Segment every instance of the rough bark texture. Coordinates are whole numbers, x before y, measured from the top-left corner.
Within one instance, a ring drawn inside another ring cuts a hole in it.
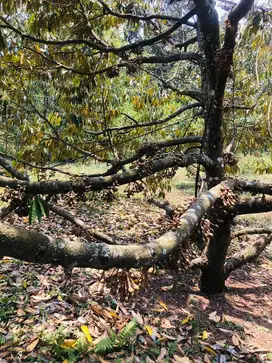
[[[255,243],[241,251],[236,254],[228,259],[227,260],[225,264],[225,278],[227,278],[231,273],[233,271],[238,268],[239,268],[248,263],[251,262],[255,261],[256,259],[262,252],[272,241],[272,237],[271,235],[267,237],[265,236],[260,236]]]
[[[238,237],[250,234],[272,234],[272,228],[270,227],[265,227],[261,228],[248,228],[239,230],[232,233],[232,238]]]
[[[201,269],[202,273],[200,283],[200,287],[202,291],[208,294],[222,293],[225,289],[225,268],[224,270],[225,261],[229,245],[231,240],[230,235],[231,230],[230,219],[223,219],[220,223],[213,236],[209,243],[206,254],[207,264]]]
[[[236,187],[238,189],[242,189],[243,191],[252,193],[253,195],[256,194],[265,194],[272,195],[272,184],[267,184],[255,180],[251,181],[239,181],[239,182]]]
[[[223,118],[223,103],[227,80],[230,75],[239,21],[247,15],[254,2],[254,0],[242,1],[232,9],[228,16],[226,23],[225,36],[223,45],[220,49],[219,21],[214,2],[206,0],[195,0],[196,9],[198,17],[198,31],[199,45],[205,56],[205,58],[202,63],[202,81],[203,79],[202,89],[205,96],[205,109],[206,113],[205,120],[205,125],[203,151],[214,163],[215,167],[207,172],[207,180],[209,188],[220,182],[224,176],[223,153],[223,138],[222,134]]]
[[[272,211],[272,198],[270,197],[266,198],[262,197],[256,197],[254,198],[246,199],[241,201],[234,206],[233,209],[233,214],[236,215],[249,214],[258,213],[262,213]]]
[[[202,194],[192,206],[181,216],[179,228],[174,231],[168,232],[159,238],[150,243],[138,245],[139,244],[123,245],[110,245],[103,243],[74,242],[67,240],[53,238],[45,235],[1,223],[0,226],[0,248],[1,254],[30,262],[59,264],[65,267],[91,267],[101,269],[107,269],[111,267],[133,267],[150,266],[156,262],[164,259],[170,254],[174,252],[183,241],[191,235],[201,219],[214,203],[220,195],[222,185],[220,184],[207,192]]]
[[[188,166],[197,163],[204,165],[207,169],[211,169],[213,166],[213,162],[204,155],[195,154],[185,155],[178,153],[174,155],[169,155],[163,158],[155,160],[149,163],[146,168],[142,167],[125,172],[106,176],[85,178],[81,181],[60,181],[56,180],[41,182],[35,182],[13,179],[5,177],[0,177],[0,187],[9,187],[13,189],[24,189],[26,193],[39,194],[50,194],[67,193],[71,191],[81,193],[93,190],[103,190],[118,185],[122,185],[144,179],[146,177],[162,170],[176,166]]]
[[[223,44],[220,48],[220,40],[218,15],[215,9],[215,2],[207,0],[194,0],[198,17],[198,33],[199,45],[205,56],[202,65],[202,90],[205,95],[205,126],[203,138],[203,148],[201,151],[213,161],[214,165],[212,169],[206,171],[206,179],[209,189],[223,180],[224,174],[223,145],[223,104],[227,80],[230,75],[239,21],[246,16],[254,2],[253,0],[241,0],[230,12],[226,21],[225,35]],[[224,265],[227,252],[230,241],[230,223],[227,218],[222,222],[218,222],[219,226],[209,244],[207,250],[207,259],[208,263],[206,267],[202,269],[201,284],[201,290],[206,293],[220,293],[224,291]]]

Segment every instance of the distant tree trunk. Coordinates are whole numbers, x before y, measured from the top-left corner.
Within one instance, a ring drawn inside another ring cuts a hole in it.
[[[223,219],[220,223],[208,245],[206,254],[207,260],[207,264],[202,269],[200,284],[201,291],[208,294],[212,294],[221,293],[225,291],[225,271],[224,267],[228,248],[230,244],[231,238],[231,227],[230,229],[231,224],[229,219]]]

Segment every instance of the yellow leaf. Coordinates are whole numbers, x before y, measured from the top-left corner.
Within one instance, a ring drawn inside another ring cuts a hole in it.
[[[88,116],[89,115],[89,111],[88,108],[84,108],[86,109],[83,109],[82,114],[84,116]]]
[[[71,348],[75,347],[75,346],[77,342],[77,340],[73,339],[65,339],[61,346],[63,348]]]
[[[135,105],[136,105],[139,99],[137,96],[135,98],[134,96],[132,102],[134,106]]]
[[[160,301],[159,304],[166,310],[168,310],[167,306],[164,302]]]
[[[217,352],[212,348],[208,346],[204,346],[203,348],[209,353],[210,353],[216,356],[217,354]]]
[[[111,311],[109,312],[111,316],[117,319],[121,319],[120,318],[114,311]]]
[[[137,102],[137,104],[136,105],[139,110],[142,109],[142,103],[141,102]]]
[[[6,257],[2,259],[0,257],[1,262],[5,263],[9,263],[13,262],[13,259],[9,258],[10,257]]]
[[[37,345],[39,341],[39,338],[35,338],[37,339],[32,340],[30,344],[27,346],[26,351],[28,352],[32,352],[35,348]]]
[[[36,51],[36,52],[41,53],[41,50],[38,44],[35,44],[34,47]]]
[[[61,363],[68,363],[70,362],[66,359]]]
[[[204,330],[202,336],[202,340],[206,340],[208,337],[208,332]]]
[[[152,328],[148,325],[145,325],[145,328],[150,336],[152,337],[153,333],[153,332]]]
[[[161,136],[165,138],[167,135],[165,130],[162,130],[161,132]]]
[[[89,329],[86,325],[81,325],[81,329],[89,343],[92,343],[93,340],[90,334]]]
[[[20,56],[20,64],[23,65],[24,61],[24,53],[22,52]]]
[[[182,322],[182,326],[183,325],[187,324],[192,318],[193,316],[190,314],[188,314],[188,316],[182,320],[181,324]]]

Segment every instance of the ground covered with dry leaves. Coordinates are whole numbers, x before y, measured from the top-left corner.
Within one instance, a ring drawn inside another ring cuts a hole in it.
[[[0,362],[142,362],[207,362],[272,362],[272,257],[267,253],[255,263],[236,271],[227,281],[228,292],[223,295],[208,297],[200,293],[198,287],[198,276],[196,272],[178,273],[174,271],[159,270],[149,274],[148,286],[125,301],[112,294],[100,271],[89,269],[74,269],[71,276],[65,275],[62,268],[49,265],[41,266],[5,258],[0,261]],[[109,209],[107,203],[84,202],[80,208],[80,215],[87,223],[110,235],[117,235],[119,240],[145,242],[162,233],[169,228],[169,221],[162,210],[133,198],[129,200],[120,197],[113,201]],[[24,225],[24,227],[40,230],[46,233],[65,238],[78,238],[79,233],[70,223],[52,215],[40,225],[29,226],[27,218],[20,219],[15,215],[10,215],[9,222]],[[133,283],[137,286],[138,273],[132,272]],[[185,205],[190,200],[188,196],[183,200]]]

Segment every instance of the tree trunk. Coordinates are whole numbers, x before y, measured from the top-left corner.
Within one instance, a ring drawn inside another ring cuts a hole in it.
[[[222,293],[225,291],[225,271],[224,267],[228,248],[230,244],[231,238],[231,230],[230,226],[231,224],[229,219],[221,220],[219,225],[215,232],[213,237],[210,241],[206,252],[207,262],[206,266],[201,269],[202,271],[201,277],[200,284],[201,291],[207,294],[211,294]]]

